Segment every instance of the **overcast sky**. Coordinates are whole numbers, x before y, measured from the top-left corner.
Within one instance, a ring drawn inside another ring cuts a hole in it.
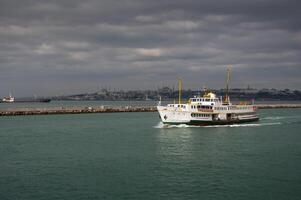
[[[57,95],[96,91],[98,88],[105,87],[120,89],[154,89],[161,85],[174,86],[178,76],[183,78],[185,88],[197,89],[205,85],[210,88],[224,88],[226,65],[232,65],[232,76],[231,87],[244,87],[248,86],[260,88],[284,88],[301,89],[301,1],[295,0],[123,0],[16,0],[0,0],[0,97],[12,92],[14,96],[47,95]]]

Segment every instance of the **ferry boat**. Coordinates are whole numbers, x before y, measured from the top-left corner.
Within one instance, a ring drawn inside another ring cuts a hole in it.
[[[14,96],[13,98],[11,94],[10,93],[8,97],[4,97],[2,100],[2,102],[7,103],[13,103],[15,101]]]
[[[183,80],[179,79],[179,102],[165,106],[161,106],[161,101],[159,101],[157,108],[161,119],[164,124],[182,124],[202,126],[211,125],[221,125],[241,123],[257,121],[260,119],[256,113],[256,107],[253,102],[250,106],[246,103],[234,104],[231,103],[230,98],[228,94],[229,89],[228,85],[230,77],[230,68],[227,69],[227,78],[226,95],[224,99],[222,97],[218,98],[214,93],[209,91],[205,89],[203,96],[195,96],[189,99],[187,103],[181,103],[181,95],[182,81]]]

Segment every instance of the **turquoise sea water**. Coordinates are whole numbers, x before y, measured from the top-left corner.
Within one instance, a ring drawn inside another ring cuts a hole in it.
[[[163,127],[157,113],[109,113],[69,115],[20,116],[0,118],[0,199],[28,200],[81,199],[218,199],[301,199],[301,109],[259,110],[261,120],[255,123],[227,126],[200,127],[178,126]]]

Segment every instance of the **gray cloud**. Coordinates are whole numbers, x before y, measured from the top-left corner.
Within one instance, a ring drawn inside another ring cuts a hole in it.
[[[130,89],[156,88],[158,86],[175,84],[177,75],[183,76],[185,87],[195,89],[205,85],[214,88],[223,87],[224,81],[225,66],[229,64],[233,65],[233,74],[232,87],[239,87],[249,85],[256,87],[293,88],[301,89],[301,28],[300,13],[301,3],[295,0],[260,0],[251,1],[229,0],[204,1],[190,0],[167,0],[153,1],[141,0],[115,1],[103,0],[73,1],[63,0],[43,1],[25,0],[21,1],[13,0],[0,0],[0,95],[5,95],[11,91],[17,96],[30,95],[34,93],[42,95],[51,95],[83,91],[96,89],[100,85],[109,85],[113,88]]]

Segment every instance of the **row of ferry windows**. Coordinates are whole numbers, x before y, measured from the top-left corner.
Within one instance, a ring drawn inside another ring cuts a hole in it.
[[[244,110],[249,108],[247,107],[239,107],[231,106],[230,105],[229,110]],[[227,110],[227,107],[215,107],[215,110]]]
[[[227,110],[227,107],[215,107],[215,110]]]
[[[210,115],[208,114],[204,114],[192,113],[191,116],[194,117],[210,117]]]
[[[231,106],[230,105],[229,110],[244,110],[249,108],[247,107],[241,107]],[[227,107],[215,107],[215,110],[227,110]]]
[[[176,105],[176,106],[172,104],[170,105],[169,106],[169,107],[173,107],[186,108],[186,106],[184,105]]]
[[[197,105],[199,106],[193,105],[192,104],[191,109],[197,109],[195,108],[202,109],[212,109],[212,107],[210,106],[203,106]]]
[[[207,101],[205,102],[218,102],[218,99],[206,99],[200,98],[202,99],[192,99],[192,102]]]

